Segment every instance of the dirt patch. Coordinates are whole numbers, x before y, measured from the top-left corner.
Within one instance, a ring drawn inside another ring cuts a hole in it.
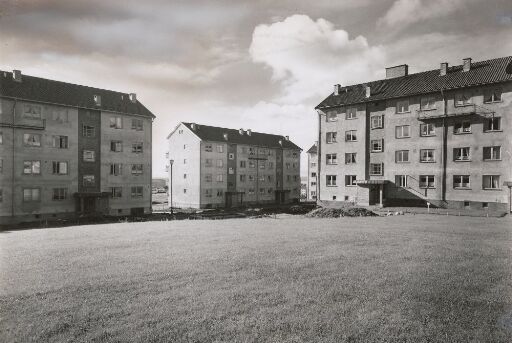
[[[378,214],[364,208],[359,208],[356,207],[352,208],[345,208],[341,209],[329,208],[319,208],[312,211],[306,214],[307,217],[316,218],[328,218],[351,217],[363,217],[378,216]]]

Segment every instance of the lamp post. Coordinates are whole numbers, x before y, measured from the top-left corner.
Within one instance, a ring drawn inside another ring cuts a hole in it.
[[[170,206],[171,216],[173,216],[173,165],[174,161],[172,158],[170,161]]]

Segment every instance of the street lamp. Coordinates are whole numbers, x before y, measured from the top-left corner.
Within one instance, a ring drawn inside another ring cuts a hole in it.
[[[171,217],[173,214],[173,176],[173,165],[174,161],[172,158],[170,161],[170,205]]]

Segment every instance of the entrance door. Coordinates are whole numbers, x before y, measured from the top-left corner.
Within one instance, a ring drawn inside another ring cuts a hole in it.
[[[96,212],[96,199],[92,197],[84,198],[84,213],[88,214]]]
[[[379,198],[379,190],[378,186],[370,186],[369,195],[369,205],[374,205],[379,204],[380,199]]]

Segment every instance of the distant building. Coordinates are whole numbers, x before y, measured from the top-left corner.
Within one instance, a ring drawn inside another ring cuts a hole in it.
[[[241,129],[237,130],[189,123],[181,123],[168,135],[169,154],[169,203],[175,207],[190,208],[235,207],[256,204],[282,204],[300,201],[300,148],[284,136],[261,133]]]
[[[307,151],[308,157],[308,165],[307,188],[307,200],[317,200],[317,190],[318,166],[317,143],[316,143]]]
[[[0,71],[0,219],[2,223],[83,215],[101,214],[120,215],[135,213],[147,213],[151,211],[151,178],[152,122],[154,115],[136,99],[135,94],[128,94],[24,75],[20,71],[8,72]]]
[[[351,202],[364,205],[405,205],[430,203],[436,206],[450,208],[495,209],[510,209],[512,180],[511,141],[512,123],[512,56],[473,63],[469,57],[460,65],[449,67],[447,63],[441,63],[441,68],[409,75],[407,64],[386,69],[386,79],[348,86],[334,85],[334,92],[317,106],[319,124],[318,171],[319,179],[318,199],[322,201]]]

